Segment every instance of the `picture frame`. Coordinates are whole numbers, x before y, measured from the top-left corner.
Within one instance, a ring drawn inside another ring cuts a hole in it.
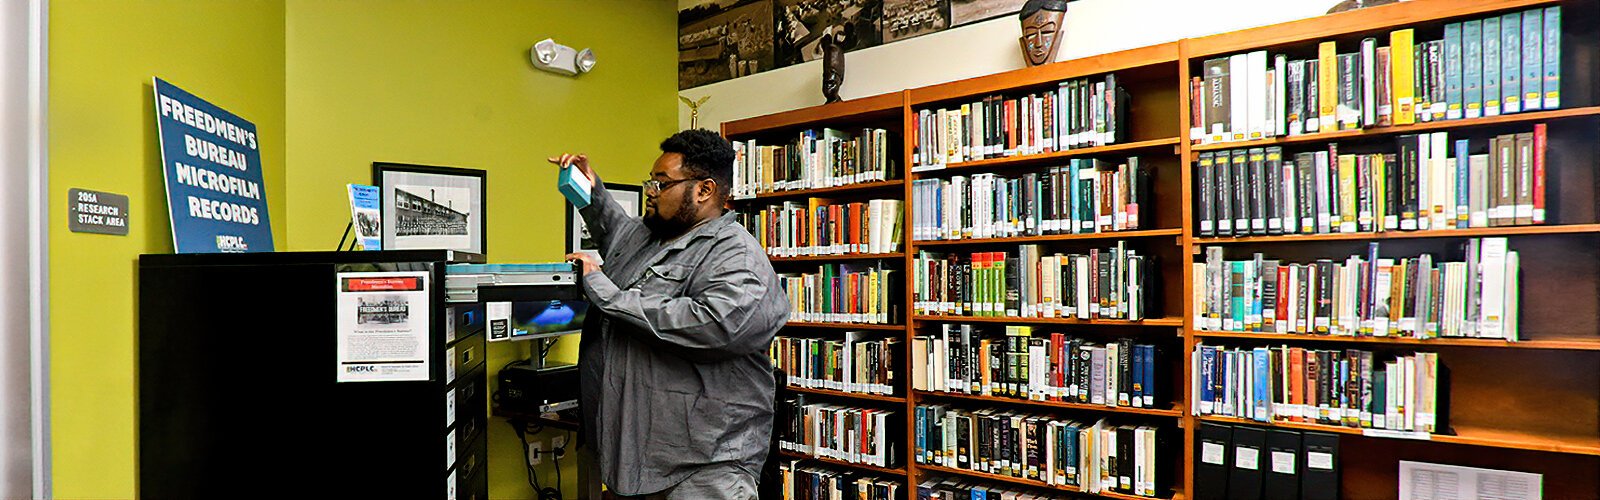
[[[477,254],[486,254],[486,170],[388,162],[373,162],[373,184],[379,187],[382,221],[382,246],[387,250],[428,249],[454,250]]]
[[[566,207],[566,225],[568,236],[566,240],[566,253],[572,253],[580,251],[589,251],[598,255],[598,246],[587,241],[587,229],[577,208],[570,203],[563,203]],[[638,217],[643,214],[644,200],[642,184],[626,184],[607,182],[603,184],[614,200],[618,202],[631,217]]]

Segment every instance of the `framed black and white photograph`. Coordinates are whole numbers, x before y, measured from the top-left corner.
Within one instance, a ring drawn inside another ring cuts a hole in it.
[[[679,0],[679,24],[678,37],[679,59],[679,89],[686,89],[774,69],[773,0]]]
[[[945,30],[950,27],[950,7],[949,0],[884,0],[882,20],[882,43],[889,43]]]
[[[418,249],[441,249],[483,254],[486,250],[486,170],[393,163],[375,162],[373,166],[373,181],[381,190],[382,221],[388,222],[382,227],[382,244],[384,249],[395,250]]]
[[[881,41],[882,0],[777,0],[775,17],[777,66],[782,67],[819,59],[822,55],[821,39],[825,33],[842,33],[846,52],[879,45]]]
[[[591,240],[587,227],[576,207],[567,202],[566,227],[569,234],[566,244],[566,253],[585,251],[598,255],[599,245]],[[604,186],[612,197],[630,217],[638,217],[642,215],[644,198],[642,192],[642,186],[637,184],[608,183]]]
[[[952,26],[962,26],[978,22],[1016,14],[1020,11],[1026,0],[950,0],[950,21]]]

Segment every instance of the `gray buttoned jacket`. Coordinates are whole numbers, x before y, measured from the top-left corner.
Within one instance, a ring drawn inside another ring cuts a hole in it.
[[[737,221],[733,212],[707,222],[670,241],[655,239],[639,218],[626,215],[597,178],[592,191],[592,202],[580,212],[604,259],[603,270],[583,276],[583,287],[591,303],[579,355],[583,426],[595,450],[602,479],[612,491],[624,495],[652,494],[670,488],[701,467],[731,464],[756,477],[766,459],[771,434],[775,383],[767,350],[777,330],[787,321],[789,305],[775,273],[757,241]]]

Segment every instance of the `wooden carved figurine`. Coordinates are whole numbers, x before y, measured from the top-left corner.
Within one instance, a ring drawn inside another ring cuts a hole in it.
[[[1068,0],[1028,0],[1019,12],[1022,30],[1022,35],[1019,40],[1027,65],[1031,67],[1050,63],[1054,61],[1059,45],[1061,24],[1068,7]]]
[[[845,62],[845,47],[850,43],[844,30],[831,27],[825,30],[819,42],[823,50],[823,66],[822,91],[828,103],[837,102],[843,100],[838,96],[844,80]]]

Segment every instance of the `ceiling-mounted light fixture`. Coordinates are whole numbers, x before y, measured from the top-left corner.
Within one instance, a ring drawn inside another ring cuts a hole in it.
[[[567,75],[575,75],[581,72],[585,73],[591,71],[596,62],[593,51],[587,48],[578,51],[547,38],[534,44],[530,51],[530,59],[535,67],[550,72]]]

